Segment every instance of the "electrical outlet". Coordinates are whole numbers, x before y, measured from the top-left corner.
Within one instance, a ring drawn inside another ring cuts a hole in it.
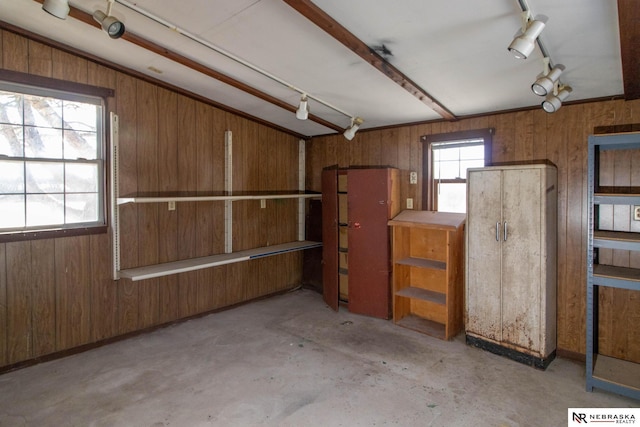
[[[413,209],[413,199],[411,198],[407,198],[406,201],[406,205],[407,209]]]
[[[634,206],[634,214],[633,219],[637,221],[640,221],[640,206]]]
[[[173,211],[177,208],[176,207],[175,201],[169,201],[168,204],[168,209],[169,211]]]

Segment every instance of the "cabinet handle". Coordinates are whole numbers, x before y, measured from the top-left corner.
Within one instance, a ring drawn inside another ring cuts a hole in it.
[[[507,241],[507,223],[505,220],[504,225],[504,232],[503,230],[504,237],[504,241]]]
[[[500,224],[498,221],[496,224],[496,241],[500,241],[500,235],[499,237],[500,231],[499,233]]]

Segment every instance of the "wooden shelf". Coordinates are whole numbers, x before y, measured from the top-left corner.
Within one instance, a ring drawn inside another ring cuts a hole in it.
[[[446,305],[446,294],[439,292],[432,291],[422,288],[410,286],[399,290],[395,292],[395,295],[404,297],[418,299],[433,302],[442,305]]]
[[[640,397],[640,364],[606,356],[600,355],[596,355],[593,373],[593,378],[618,386],[622,386],[635,391]]]
[[[594,284],[599,285],[636,290],[640,290],[640,269],[621,267],[606,265],[595,264],[593,270]]]
[[[278,199],[295,199],[318,198],[323,196],[319,193],[294,192],[278,191],[270,191],[268,192],[215,192],[211,193],[193,192],[157,193],[139,193],[134,195],[119,197],[117,199],[117,204],[120,205],[130,203],[147,203],[170,202],[188,202],[211,201],[226,201],[255,200]]]
[[[629,250],[640,250],[640,233],[622,232],[614,231],[598,230],[594,232],[593,243],[594,247],[603,248],[607,248]]]
[[[429,320],[415,315],[409,314],[396,322],[397,325],[433,336],[440,339],[446,339],[446,330],[445,325],[440,323]]]
[[[640,205],[640,194],[613,193],[595,193],[593,197],[595,204],[601,204],[624,205]]]
[[[462,266],[464,214],[422,211],[405,210],[387,223],[392,227],[393,265],[393,320],[398,325],[447,340],[453,338],[463,326],[462,310],[463,306],[462,293]]]
[[[133,281],[143,280],[207,268],[281,254],[289,252],[298,251],[322,246],[322,242],[302,241],[282,244],[252,249],[230,253],[220,254],[204,257],[187,259],[183,260],[153,265],[122,270],[119,273],[121,278],[127,278]]]
[[[423,258],[409,257],[397,260],[396,263],[400,265],[405,265],[414,267],[427,268],[438,270],[446,270],[446,262],[431,260]]]

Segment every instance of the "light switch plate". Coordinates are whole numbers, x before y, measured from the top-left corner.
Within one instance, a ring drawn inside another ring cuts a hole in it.
[[[169,201],[168,204],[168,209],[169,211],[173,211],[177,208],[176,207],[175,201]]]
[[[640,206],[634,206],[634,212],[633,219],[637,221],[640,221]]]

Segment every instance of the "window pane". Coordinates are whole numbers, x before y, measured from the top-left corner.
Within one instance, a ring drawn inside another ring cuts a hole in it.
[[[484,145],[477,145],[475,146],[470,146],[462,148],[461,147],[460,156],[461,159],[484,159]]]
[[[439,188],[435,188],[438,193],[437,197],[438,211],[443,212],[447,212],[466,213],[466,183],[440,183]]]
[[[98,164],[66,164],[65,177],[65,191],[69,193],[93,193],[98,191]]]
[[[71,223],[94,222],[99,220],[98,212],[99,206],[99,197],[97,193],[91,194],[69,194],[66,198],[66,223]]]
[[[25,127],[25,157],[52,158],[58,159],[62,157],[62,130],[60,129],[29,127]]]
[[[457,146],[456,148],[441,149],[435,150],[434,151],[440,152],[440,160],[458,160],[460,156],[460,150]]]
[[[13,157],[23,157],[23,127],[20,125],[14,125],[0,124],[0,155],[5,155]]]
[[[63,109],[64,119],[64,128],[83,131],[97,132],[97,112],[98,106],[96,105],[65,101]]]
[[[61,225],[64,223],[64,196],[61,194],[41,194],[36,195],[27,195],[27,222],[26,226]]]
[[[0,160],[0,194],[24,193],[24,161],[12,161]]]
[[[460,169],[460,163],[457,161],[443,161],[439,163],[439,167],[438,174],[434,174],[434,179],[451,179],[460,178],[459,167]]]
[[[81,132],[70,130],[64,130],[64,158],[67,159],[80,159],[79,158],[92,160],[97,158],[97,134],[94,132]]]
[[[26,166],[27,184],[27,193],[62,193],[64,189],[64,163],[34,162],[27,162]]]
[[[21,94],[0,91],[0,123],[18,124],[22,125],[23,121],[23,107],[22,100],[23,98]]]
[[[24,95],[24,124],[32,126],[55,128],[62,128],[62,100],[51,98],[28,95]]]
[[[0,195],[0,212],[3,212],[0,216],[0,228],[16,228],[25,226],[25,206],[24,195]]]

